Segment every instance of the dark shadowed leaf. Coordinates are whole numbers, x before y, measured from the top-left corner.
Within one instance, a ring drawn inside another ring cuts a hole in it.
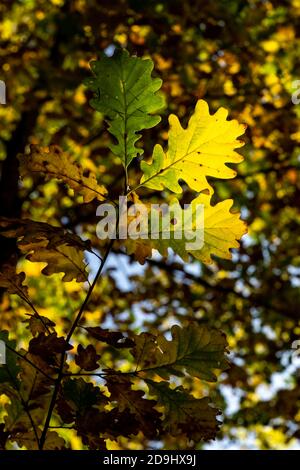
[[[88,371],[92,371],[98,368],[99,368],[99,364],[97,362],[100,358],[101,357],[97,354],[95,349],[93,345],[89,345],[85,348],[80,344],[79,343],[77,350],[77,354],[75,357],[75,362],[80,368],[85,370]]]

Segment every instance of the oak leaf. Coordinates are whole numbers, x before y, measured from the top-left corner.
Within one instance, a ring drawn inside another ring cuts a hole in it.
[[[52,333],[47,335],[44,333],[39,333],[39,335],[31,340],[29,344],[29,351],[30,353],[41,357],[48,364],[55,363],[55,358],[57,354],[61,354],[73,348],[73,346],[67,343],[63,337],[58,337],[56,333]]]
[[[121,332],[117,331],[110,331],[106,329],[99,327],[84,327],[87,332],[94,338],[98,340],[108,344],[118,349],[134,347],[134,341],[126,336]]]
[[[83,282],[87,280],[86,268],[84,260],[84,250],[90,250],[90,242],[82,240],[78,235],[71,233],[63,228],[53,226],[46,223],[33,221],[26,219],[22,220],[18,219],[9,219],[1,217],[0,220],[0,234],[3,236],[17,239],[18,247],[22,253],[27,254],[27,259],[33,262],[44,262],[48,264],[42,271],[43,274],[47,275],[64,272],[63,281],[71,281],[75,278],[77,282]]]
[[[16,341],[9,339],[9,335],[8,331],[0,331],[0,340],[4,346],[5,352],[5,361],[4,359],[5,364],[0,365],[0,384],[10,383],[14,386],[18,383],[18,375],[20,370],[17,359],[17,355],[13,352],[16,346]],[[1,347],[1,353],[3,352]]]
[[[50,249],[42,243],[39,246],[35,245],[35,251],[27,255],[27,259],[33,262],[42,262],[47,263],[47,266],[42,269],[42,273],[49,276],[58,273],[64,273],[62,280],[65,282],[69,282],[75,279],[78,282],[85,282],[87,279],[86,267],[83,253],[72,246],[65,245],[61,245],[54,248]]]
[[[220,414],[219,410],[210,406],[210,401],[208,397],[197,399],[190,394],[181,386],[172,390],[166,382],[155,382],[151,380],[145,380],[150,389],[150,393],[156,396],[158,400],[158,404],[163,406],[164,412],[164,417],[162,424],[165,432],[174,436],[184,434],[191,440],[198,442],[202,440],[207,441],[215,438],[221,423],[215,418]]]
[[[55,145],[51,145],[48,147],[42,147],[35,145],[31,145],[29,154],[19,155],[20,165],[20,173],[22,177],[36,173],[43,174],[47,180],[54,178],[62,181],[79,194],[83,196],[83,201],[86,203],[90,202],[96,198],[100,201],[104,200],[107,193],[106,188],[97,182],[95,174],[89,170],[85,170],[66,153],[59,147]]]
[[[152,163],[142,162],[141,167],[144,174],[141,180],[141,185],[158,190],[166,188],[176,193],[181,193],[182,189],[178,182],[179,179],[185,181],[191,189],[199,192],[206,189],[213,194],[213,190],[206,177],[213,177],[223,179],[233,178],[237,173],[225,164],[242,162],[243,157],[233,150],[244,145],[237,138],[245,132],[245,126],[240,124],[235,120],[227,121],[228,111],[221,107],[214,115],[210,115],[207,103],[200,99],[196,105],[195,111],[189,121],[187,128],[183,129],[176,115],[170,115],[169,120],[170,127],[168,145],[168,151],[164,152],[163,148],[158,144],[154,147]]]
[[[139,132],[144,129],[150,129],[160,122],[160,117],[152,114],[163,106],[163,98],[156,93],[161,88],[162,81],[158,78],[152,78],[153,62],[149,59],[143,59],[136,57],[130,57],[126,50],[116,50],[113,57],[102,56],[100,60],[91,62],[91,67],[94,77],[85,80],[85,84],[96,94],[90,102],[92,107],[103,114],[109,125],[108,131],[117,139],[117,144],[109,146],[113,153],[119,157],[126,168],[133,158],[143,153],[142,148],[138,148],[134,145],[140,138]]]
[[[191,209],[182,209],[177,199],[174,197],[168,208],[172,208],[168,217],[162,217],[159,211],[156,218],[160,217],[157,228],[153,230],[152,219],[155,209],[147,214],[148,219],[145,223],[145,230],[140,231],[137,238],[130,237],[124,242],[128,253],[133,254],[142,265],[147,257],[151,256],[153,248],[157,249],[166,258],[169,247],[185,261],[189,261],[189,255],[207,264],[212,264],[212,255],[227,259],[231,259],[231,250],[240,246],[238,241],[247,231],[246,225],[240,218],[240,214],[229,211],[234,203],[231,199],[219,202],[212,207],[209,195],[202,193],[191,202]],[[175,218],[171,219],[172,212],[176,214]],[[197,212],[199,207],[202,212]]]
[[[227,344],[226,338],[224,334],[218,330],[213,329],[195,323],[191,323],[187,326],[182,328],[176,325],[171,328],[172,339],[168,341],[163,334],[155,335],[148,333],[144,333],[135,336],[135,347],[130,351],[137,363],[136,370],[156,374],[167,380],[171,374],[180,377],[186,374],[208,381],[216,381],[215,369],[224,370],[228,368],[228,363],[225,355]]]
[[[95,349],[93,345],[88,345],[85,349],[80,343],[77,348],[77,354],[75,357],[75,362],[80,368],[85,370],[88,371],[92,371],[98,368],[99,368],[99,364],[97,362],[100,358],[101,357],[97,354]]]
[[[4,265],[2,268],[2,272],[0,272],[0,286],[6,289],[8,293],[12,294],[16,294],[20,297],[24,299],[28,298],[28,290],[27,286],[23,285],[24,279],[25,281],[26,276],[24,272],[16,273],[14,266],[10,265]]]
[[[106,378],[106,384],[110,393],[110,398],[111,402],[116,402],[120,412],[127,410],[135,416],[139,423],[140,428],[146,437],[153,438],[157,436],[160,426],[160,413],[154,408],[157,404],[156,400],[144,399],[144,392],[139,390],[133,390],[129,377],[120,374],[118,375],[111,375]]]

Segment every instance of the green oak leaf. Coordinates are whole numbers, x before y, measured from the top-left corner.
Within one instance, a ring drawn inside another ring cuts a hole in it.
[[[95,76],[85,80],[85,85],[96,93],[90,103],[92,107],[103,114],[109,125],[108,131],[116,138],[117,144],[112,144],[110,148],[114,154],[120,157],[125,168],[129,165],[133,158],[143,154],[143,150],[134,145],[141,138],[139,131],[153,127],[160,122],[160,116],[151,114],[163,107],[163,97],[157,94],[163,82],[158,78],[152,78],[153,62],[149,59],[143,59],[136,57],[130,57],[127,51],[123,49],[117,49],[112,57],[102,56],[100,60],[91,62],[91,68]]]
[[[136,346],[132,350],[132,354],[137,362],[137,371],[150,372],[158,375],[167,380],[171,374],[180,377],[185,374],[212,382],[216,380],[215,369],[224,370],[228,368],[228,363],[225,356],[227,343],[225,335],[220,331],[195,323],[190,323],[189,325],[181,328],[177,325],[173,326],[171,330],[172,338],[169,342],[163,334],[155,335],[148,333],[142,333],[134,338]]]

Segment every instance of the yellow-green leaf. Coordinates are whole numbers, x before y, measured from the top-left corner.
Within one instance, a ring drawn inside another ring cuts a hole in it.
[[[127,250],[129,254],[134,254],[137,260],[143,263],[146,257],[150,256],[153,248],[157,249],[163,256],[168,256],[168,248],[172,248],[174,252],[180,256],[184,261],[189,261],[189,254],[207,264],[212,263],[212,255],[227,259],[231,258],[231,249],[238,248],[239,244],[238,240],[246,233],[247,229],[246,225],[240,218],[240,213],[232,213],[230,210],[233,203],[231,199],[220,202],[212,207],[210,201],[211,197],[206,194],[201,194],[191,202],[191,212],[186,209],[181,209],[179,202],[174,198],[172,202],[172,213],[176,214],[172,223],[168,223],[172,218],[168,217],[161,219],[156,232],[151,231],[151,214],[147,206],[148,213],[147,232],[143,231],[139,232],[139,238],[134,239],[128,238],[125,243]],[[197,206],[201,209],[199,213],[197,211]]]
[[[214,372],[217,369],[224,370],[229,366],[225,356],[227,343],[225,335],[221,332],[196,323],[191,323],[187,326],[182,328],[176,325],[171,328],[172,338],[169,342],[162,333],[157,336],[149,333],[143,333],[134,338],[136,346],[132,350],[132,354],[135,358],[137,362],[137,371],[151,372],[167,379],[170,375],[181,376],[188,374],[195,377],[209,381],[216,381],[216,376]]]
[[[195,112],[190,119],[187,128],[183,129],[176,115],[170,115],[169,119],[170,129],[168,143],[168,151],[164,152],[163,148],[159,145],[154,146],[153,159],[151,163],[141,162],[141,168],[144,173],[141,180],[141,185],[158,190],[167,188],[176,193],[181,193],[182,189],[178,182],[180,179],[185,181],[190,188],[198,192],[207,189],[213,194],[213,190],[206,177],[213,177],[223,179],[233,178],[237,173],[225,164],[242,162],[243,157],[233,150],[244,145],[236,138],[244,133],[246,127],[235,120],[227,121],[228,111],[221,107],[215,114],[210,115],[207,103],[201,99],[196,104]]]

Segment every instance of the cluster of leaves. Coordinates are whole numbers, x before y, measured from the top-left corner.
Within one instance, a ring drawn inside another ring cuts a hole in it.
[[[213,372],[217,369],[224,369],[228,366],[225,358],[226,338],[219,332],[192,323],[184,329],[177,327],[172,328],[172,341],[167,341],[163,335],[143,334],[125,337],[120,333],[96,327],[86,328],[89,337],[118,349],[129,351],[133,359],[133,370],[125,372],[104,368],[94,345],[89,344],[86,348],[79,344],[73,361],[64,362],[58,387],[57,376],[63,354],[74,348],[62,337],[58,337],[55,328],[55,324],[44,317],[31,316],[27,323],[33,337],[29,343],[28,350],[15,351],[15,342],[9,340],[8,332],[1,332],[0,338],[7,346],[7,363],[0,370],[0,392],[10,400],[5,406],[5,416],[1,431],[1,448],[5,449],[8,442],[16,442],[21,448],[34,449],[60,450],[66,448],[66,443],[59,434],[58,429],[74,429],[89,449],[106,449],[105,439],[116,439],[120,436],[135,436],[141,431],[147,439],[158,439],[165,434],[175,435],[183,433],[190,439],[197,441],[214,437],[220,424],[216,418],[220,411],[212,407],[209,398],[195,398],[182,387],[170,388],[168,382],[170,376],[192,375],[210,381],[217,380]],[[43,432],[43,427],[54,391],[57,390],[52,418],[56,425]],[[86,375],[101,378],[101,386],[86,380]],[[68,372],[73,363],[79,368],[79,372]],[[149,400],[149,394],[155,398]]]
[[[25,272],[15,273],[14,265],[8,264],[0,275],[0,285],[10,293],[18,295],[33,311],[26,323],[33,337],[28,344],[28,350],[17,351],[4,330],[1,334],[8,347],[8,360],[1,370],[1,391],[8,399],[1,439],[3,449],[8,440],[28,449],[64,449],[65,442],[58,430],[69,425],[90,449],[105,449],[107,439],[116,439],[120,436],[129,437],[142,432],[146,439],[157,440],[166,433],[172,436],[183,435],[193,443],[214,438],[219,428],[218,410],[212,407],[209,398],[197,398],[181,385],[172,388],[170,377],[190,377],[212,382],[217,380],[214,370],[225,370],[228,366],[225,356],[227,344],[224,333],[193,322],[183,327],[173,325],[169,342],[162,333],[124,333],[80,324],[82,317],[115,240],[111,240],[99,258],[100,267],[66,336],[59,336],[53,321],[39,314],[29,297]],[[119,50],[110,58],[104,57],[91,65],[95,76],[85,82],[97,94],[90,104],[105,116],[109,125],[108,130],[117,140],[118,144],[111,147],[112,152],[121,159],[125,172],[125,196],[138,197],[137,191],[144,187],[154,189],[167,188],[177,193],[182,191],[178,181],[183,180],[194,190],[207,192],[195,198],[191,204],[204,203],[204,246],[190,254],[205,262],[212,262],[211,255],[230,257],[230,249],[238,246],[237,240],[246,231],[237,214],[230,214],[231,200],[224,201],[214,206],[209,205],[212,188],[205,177],[231,178],[236,174],[224,164],[238,162],[242,159],[233,149],[241,145],[236,139],[245,129],[235,121],[227,121],[227,112],[222,108],[211,117],[205,101],[199,101],[186,129],[182,128],[176,116],[170,116],[169,146],[166,153],[159,144],[154,147],[152,163],[142,163],[143,175],[137,189],[131,189],[127,171],[130,164],[143,151],[135,145],[140,136],[136,133],[158,124],[160,117],[150,114],[163,104],[156,93],[162,82],[151,77],[152,61],[129,56],[127,51]],[[26,219],[2,218],[0,224],[2,237],[15,240],[20,251],[29,261],[47,263],[41,273],[49,276],[56,273],[63,273],[62,281],[89,282],[86,272],[84,252],[94,253],[89,242],[61,227]],[[37,174],[46,180],[53,179],[60,180],[83,198],[83,203],[88,203],[96,199],[101,202],[110,196],[106,188],[98,183],[94,173],[83,168],[58,147],[53,145],[48,147],[31,146],[29,153],[19,155],[21,178]],[[73,359],[70,354],[75,345],[70,343],[77,326],[82,327],[89,337],[116,349],[130,353],[133,359],[128,371],[105,367],[101,362],[102,358],[93,344],[77,344],[77,353]],[[155,247],[167,257],[169,246],[184,259],[188,259],[185,242],[174,237],[164,241],[160,232],[158,237],[144,241],[146,249],[140,247],[141,237],[130,243],[130,249],[142,263]],[[98,377],[100,385],[82,377]],[[175,223],[171,231],[177,231]]]
[[[206,264],[195,258],[184,264],[169,252],[168,258],[150,258],[149,245],[121,247],[114,245],[108,262],[83,314],[82,324],[110,328],[127,337],[127,332],[167,333],[175,322],[184,328],[189,320],[224,330],[230,347],[233,364],[212,387],[189,376],[176,378],[175,386],[181,385],[198,399],[208,394],[225,415],[218,439],[226,438],[219,446],[233,443],[235,447],[278,448],[299,445],[299,375],[291,363],[291,343],[299,337],[299,188],[299,107],[292,103],[293,81],[299,80],[299,0],[231,0],[183,2],[176,0],[123,1],[71,0],[34,0],[23,2],[13,1],[0,4],[0,78],[7,83],[7,106],[0,106],[0,215],[9,218],[40,221],[91,240],[94,254],[104,253],[105,247],[95,236],[96,210],[99,200],[82,203],[84,195],[63,179],[45,178],[43,171],[26,176],[19,184],[17,155],[33,144],[35,149],[53,144],[63,149],[68,160],[79,162],[86,178],[93,174],[113,199],[124,191],[124,168],[102,123],[102,115],[86,104],[92,97],[81,82],[89,73],[89,61],[95,59],[100,49],[111,55],[116,45],[124,46],[134,55],[153,58],[156,73],[164,80],[160,93],[165,102],[160,126],[149,128],[132,145],[138,149],[139,157],[131,159],[129,187],[136,188],[141,182],[140,156],[144,148],[143,173],[147,173],[154,143],[160,144],[166,159],[169,155],[167,110],[177,115],[185,130],[197,100],[204,98],[214,112],[221,106],[230,109],[230,114],[247,125],[247,144],[241,151],[246,158],[239,166],[239,174],[232,180],[207,178],[214,188],[210,201],[212,210],[223,200],[233,198],[250,230],[231,260],[212,257],[214,263]],[[75,269],[70,270],[74,280],[63,284],[59,273],[41,277],[40,272],[53,264],[25,261],[21,254],[38,255],[17,247],[15,237],[0,237],[1,305],[1,330],[9,330],[18,350],[27,346],[32,335],[22,322],[32,307],[15,295],[1,294],[4,289],[14,290],[11,281],[17,259],[19,272],[27,273],[17,278],[20,288],[41,315],[56,323],[58,336],[65,336],[86,294],[89,285],[75,282]],[[93,343],[107,368],[131,370],[132,355],[120,356],[116,348],[99,342]],[[109,448],[147,448],[152,443],[142,433],[105,440]],[[139,196],[144,202],[170,202],[170,178],[157,189],[141,187]],[[187,448],[185,433],[166,434],[159,436],[160,446],[166,448]],[[181,183],[180,205],[195,198],[191,180]],[[82,444],[71,429],[59,429],[59,433],[72,448],[81,448]],[[71,343],[88,348],[90,339],[82,328],[76,328]],[[0,395],[0,422],[5,422],[7,397]],[[142,260],[147,257],[144,267],[138,267],[130,253]],[[85,269],[79,248],[81,271],[76,271],[82,280]],[[5,276],[7,264],[12,266],[12,276]],[[32,321],[37,329],[40,322],[34,316]],[[163,152],[158,147],[156,162]],[[123,148],[115,135],[118,150]],[[60,250],[64,244],[58,243],[54,248]],[[87,246],[87,261],[92,261]],[[39,241],[46,245],[47,236]],[[114,116],[104,115],[110,122]],[[98,101],[98,89],[93,98]]]

